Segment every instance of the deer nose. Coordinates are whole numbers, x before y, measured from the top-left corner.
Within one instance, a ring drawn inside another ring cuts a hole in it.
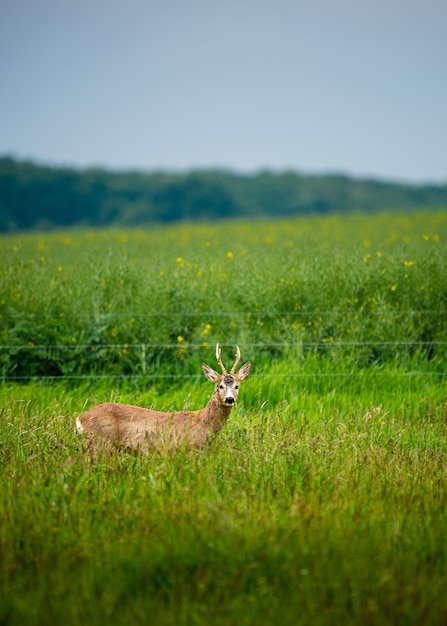
[[[228,404],[233,404],[235,400],[234,399],[233,397],[226,397],[225,399],[225,403]]]

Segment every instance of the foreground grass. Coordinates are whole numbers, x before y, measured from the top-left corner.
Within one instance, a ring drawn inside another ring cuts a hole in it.
[[[73,417],[82,410],[88,391],[44,386],[4,386],[1,393],[0,462],[0,622],[11,624],[131,624],[135,623],[188,624],[444,624],[447,618],[446,584],[447,532],[446,442],[447,406],[442,385],[434,378],[397,379],[391,391],[383,387],[379,404],[369,404],[374,395],[359,396],[357,388],[327,382],[324,388],[297,391],[290,380],[281,392],[290,397],[274,406],[263,403],[262,379],[254,377],[242,389],[243,401],[220,436],[203,451],[141,457],[121,452],[93,463],[87,459],[82,440],[74,434]],[[201,391],[193,392],[186,386],[173,395],[156,397],[158,407],[187,398],[197,407],[202,403]],[[112,394],[115,399],[150,405],[152,394],[123,389]],[[111,397],[110,389],[95,389],[95,399]]]

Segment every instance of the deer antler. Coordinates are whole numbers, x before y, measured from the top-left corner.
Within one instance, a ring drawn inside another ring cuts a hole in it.
[[[223,374],[225,375],[228,373],[227,372],[222,362],[221,357],[221,351],[219,347],[219,345],[217,342],[216,347],[216,358],[219,365],[221,369]]]
[[[238,346],[237,345],[236,355],[236,359],[234,364],[230,372],[230,374],[234,375],[238,364],[239,364],[240,358],[240,350]]]

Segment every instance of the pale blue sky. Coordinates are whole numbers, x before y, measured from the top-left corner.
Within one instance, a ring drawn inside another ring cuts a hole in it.
[[[170,170],[223,167],[245,172],[266,168],[276,170],[291,169],[315,173],[328,171],[416,182],[447,182],[447,2],[443,0],[333,0],[38,0],[0,0],[0,153],[52,164]]]

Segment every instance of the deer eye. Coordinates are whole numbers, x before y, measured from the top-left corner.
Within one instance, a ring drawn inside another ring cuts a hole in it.
[[[238,384],[237,386],[236,384],[234,388],[237,390],[239,388]]]
[[[223,390],[224,389],[224,385],[220,384],[219,387],[219,389]]]

